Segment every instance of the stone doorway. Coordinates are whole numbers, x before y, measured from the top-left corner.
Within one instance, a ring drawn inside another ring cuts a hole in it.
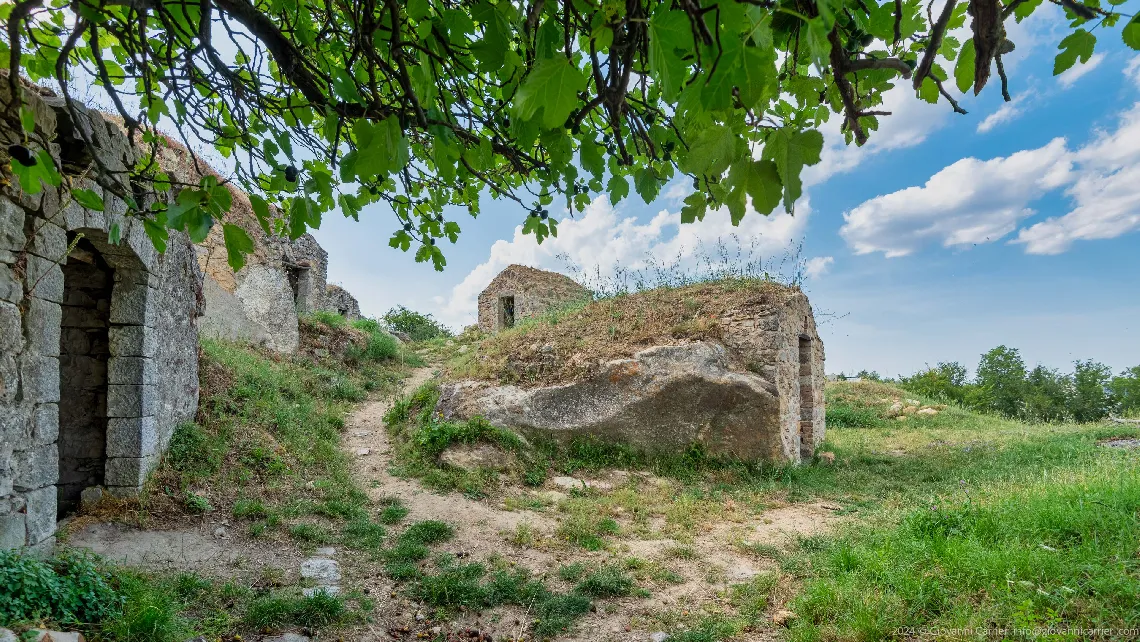
[[[799,339],[799,372],[800,418],[799,424],[800,440],[800,454],[802,460],[810,460],[814,455],[814,419],[815,379],[812,372],[812,339],[802,334]]]
[[[499,299],[499,329],[512,328],[515,324],[515,300],[513,296],[501,296]]]
[[[106,468],[108,366],[110,358],[109,334],[111,301],[114,283],[114,271],[90,241],[81,237],[62,267],[64,279],[60,340],[59,458],[58,515],[63,518],[77,510],[83,488],[105,485]],[[70,234],[68,242],[75,242],[75,234]]]

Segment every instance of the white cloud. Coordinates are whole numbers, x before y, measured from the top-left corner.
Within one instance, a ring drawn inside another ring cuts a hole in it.
[[[1124,69],[1124,75],[1140,90],[1140,53],[1130,59]]]
[[[726,210],[709,211],[702,222],[681,225],[679,212],[661,211],[644,223],[612,206],[604,195],[593,201],[581,216],[560,220],[558,237],[546,239],[540,246],[532,235],[523,235],[521,226],[516,227],[511,240],[498,240],[492,245],[488,260],[473,268],[445,299],[439,301],[438,317],[447,324],[461,326],[474,322],[478,294],[501,270],[513,263],[560,271],[567,269],[567,262],[588,274],[613,275],[617,269],[639,269],[650,260],[667,264],[676,260],[691,257],[701,244],[734,238],[747,239],[757,253],[765,257],[787,252],[802,235],[811,207],[805,199],[797,205],[795,217],[780,211],[765,217],[750,209],[738,228],[734,227]]]
[[[844,215],[845,222],[839,233],[858,254],[882,251],[888,258],[908,255],[929,242],[939,242],[945,246],[965,245],[995,241],[1013,231],[1019,221],[1034,213],[1026,206],[1035,197],[1066,182],[1071,163],[1064,139],[1057,138],[1042,148],[1019,152],[1010,156],[983,161],[973,158],[962,159],[936,173],[921,187],[915,186],[866,201]]]
[[[1057,81],[1063,89],[1067,89],[1071,87],[1080,79],[1097,68],[1105,58],[1105,54],[1101,53],[1095,53],[1085,64],[1077,64],[1057,77]]]
[[[804,273],[806,277],[813,280],[821,277],[829,271],[831,266],[834,262],[834,257],[828,256],[822,257],[814,257],[806,261],[804,265]]]
[[[1025,244],[1027,253],[1040,254],[1056,254],[1066,251],[1075,240],[1091,240],[1112,238],[1140,229],[1140,192],[1136,186],[1140,184],[1140,102],[1122,115],[1120,124],[1115,132],[1101,132],[1096,139],[1075,153],[1074,157],[1082,170],[1073,184],[1065,191],[1074,201],[1074,208],[1064,216],[1050,218],[1020,231],[1015,242]]]
[[[985,133],[990,131],[999,125],[1012,121],[1024,112],[1024,101],[1029,97],[1033,95],[1033,92],[1028,91],[1018,95],[1009,102],[1003,102],[997,110],[988,116],[977,125],[977,133]]]
[[[949,247],[998,241],[1015,230],[1020,223],[1036,213],[1031,204],[1048,193],[1063,187],[1074,205],[1068,213],[1022,229],[1013,242],[1025,245],[1027,253],[1054,254],[1066,251],[1075,240],[1107,239],[1140,229],[1140,193],[1134,187],[1140,183],[1140,102],[1121,115],[1116,131],[1099,133],[1080,149],[1070,150],[1065,140],[1059,138],[1042,147],[984,161],[974,158],[964,158],[938,171],[922,186],[915,186],[870,199],[844,214],[845,223],[839,232],[857,254],[883,252],[887,258],[907,255],[932,242]]]

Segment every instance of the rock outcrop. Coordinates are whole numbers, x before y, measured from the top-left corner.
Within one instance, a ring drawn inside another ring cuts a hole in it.
[[[525,389],[474,382],[445,385],[437,408],[447,417],[482,416],[494,425],[510,427],[527,435],[553,436],[561,440],[584,434],[636,445],[642,450],[658,453],[679,452],[696,443],[712,455],[745,459],[779,459],[784,456],[779,433],[756,429],[760,425],[779,423],[780,408],[776,385],[754,374],[731,372],[724,347],[707,341],[684,345],[655,347],[639,352],[630,359],[610,361],[598,374],[586,380],[558,386]]]

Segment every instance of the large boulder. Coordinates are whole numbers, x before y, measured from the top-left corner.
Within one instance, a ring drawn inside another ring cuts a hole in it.
[[[751,460],[782,460],[785,456],[781,433],[781,408],[775,384],[753,373],[730,371],[728,353],[720,344],[706,341],[679,345],[656,346],[636,353],[633,358],[612,360],[590,378],[562,385],[523,389],[513,385],[498,386],[487,382],[465,381],[443,385],[437,409],[448,419],[464,419],[480,415],[494,425],[536,437],[553,437],[560,442],[579,435],[594,435],[611,442],[623,442],[645,452],[679,452],[693,444],[700,444],[709,454]]]

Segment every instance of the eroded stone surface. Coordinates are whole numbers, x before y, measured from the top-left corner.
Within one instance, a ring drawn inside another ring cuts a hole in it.
[[[710,454],[748,459],[783,459],[788,457],[780,434],[781,406],[776,385],[758,375],[730,371],[725,347],[708,341],[684,345],[655,347],[637,353],[633,359],[614,360],[593,378],[565,385],[528,389],[468,382],[444,385],[438,407],[445,417],[484,416],[490,423],[528,434],[538,434],[563,439],[581,435],[594,435],[608,440],[624,442],[648,452],[679,452],[693,444],[701,444]]]

